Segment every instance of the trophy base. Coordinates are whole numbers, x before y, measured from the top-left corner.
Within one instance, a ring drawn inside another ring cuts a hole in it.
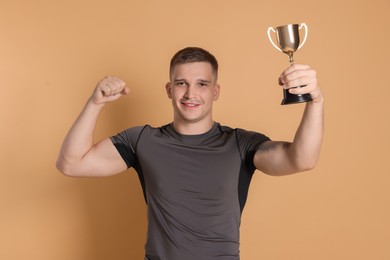
[[[300,94],[298,95],[289,93],[287,89],[284,89],[283,91],[284,95],[284,99],[282,100],[281,105],[286,105],[299,103],[308,102],[313,100],[310,95],[311,94]]]

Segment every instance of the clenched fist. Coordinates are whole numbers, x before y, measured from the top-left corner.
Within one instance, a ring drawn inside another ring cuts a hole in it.
[[[311,67],[307,65],[302,65],[296,64],[289,67],[280,75],[279,79],[279,83],[284,89],[288,89],[291,94],[304,94],[309,93],[313,100],[313,102],[319,102],[323,100],[322,93],[318,82],[317,77],[316,71],[311,68]],[[303,87],[296,87],[301,86]]]
[[[116,100],[122,96],[128,94],[130,90],[129,89],[124,81],[116,77],[110,76],[108,76],[103,79],[99,81],[91,97],[91,100],[94,104],[99,105],[107,103]]]

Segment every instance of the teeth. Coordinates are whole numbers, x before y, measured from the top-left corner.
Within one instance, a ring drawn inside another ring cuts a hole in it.
[[[184,103],[185,106],[193,107],[197,106],[197,104]]]

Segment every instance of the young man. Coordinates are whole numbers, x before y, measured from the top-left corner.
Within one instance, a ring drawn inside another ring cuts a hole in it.
[[[172,103],[173,111],[173,122],[161,127],[141,126],[129,128],[123,132],[94,144],[93,135],[96,121],[101,110],[107,104],[129,93],[124,81],[114,77],[107,77],[98,83],[85,107],[65,138],[57,163],[58,169],[66,175],[80,177],[113,175],[133,167],[139,175],[148,209],[148,226],[145,259],[158,260],[239,260],[239,230],[241,214],[244,207],[251,178],[256,169],[271,175],[284,175],[313,169],[319,156],[323,130],[323,96],[318,85],[315,71],[305,65],[294,65],[285,70],[279,78],[280,85],[294,94],[310,93],[313,101],[307,103],[300,125],[292,142],[272,141],[262,134],[241,129],[233,129],[214,122],[212,115],[213,102],[217,100],[220,92],[218,81],[218,63],[214,56],[203,49],[190,47],[180,51],[172,58],[170,68],[170,82],[166,84],[166,92]],[[307,85],[301,89],[293,86]]]

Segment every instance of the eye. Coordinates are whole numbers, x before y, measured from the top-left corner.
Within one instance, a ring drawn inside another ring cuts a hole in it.
[[[205,82],[200,82],[199,85],[201,87],[206,87],[209,85]]]
[[[187,84],[186,82],[182,81],[177,81],[176,83],[175,81],[175,86],[181,86],[179,87],[184,86],[188,85]]]

